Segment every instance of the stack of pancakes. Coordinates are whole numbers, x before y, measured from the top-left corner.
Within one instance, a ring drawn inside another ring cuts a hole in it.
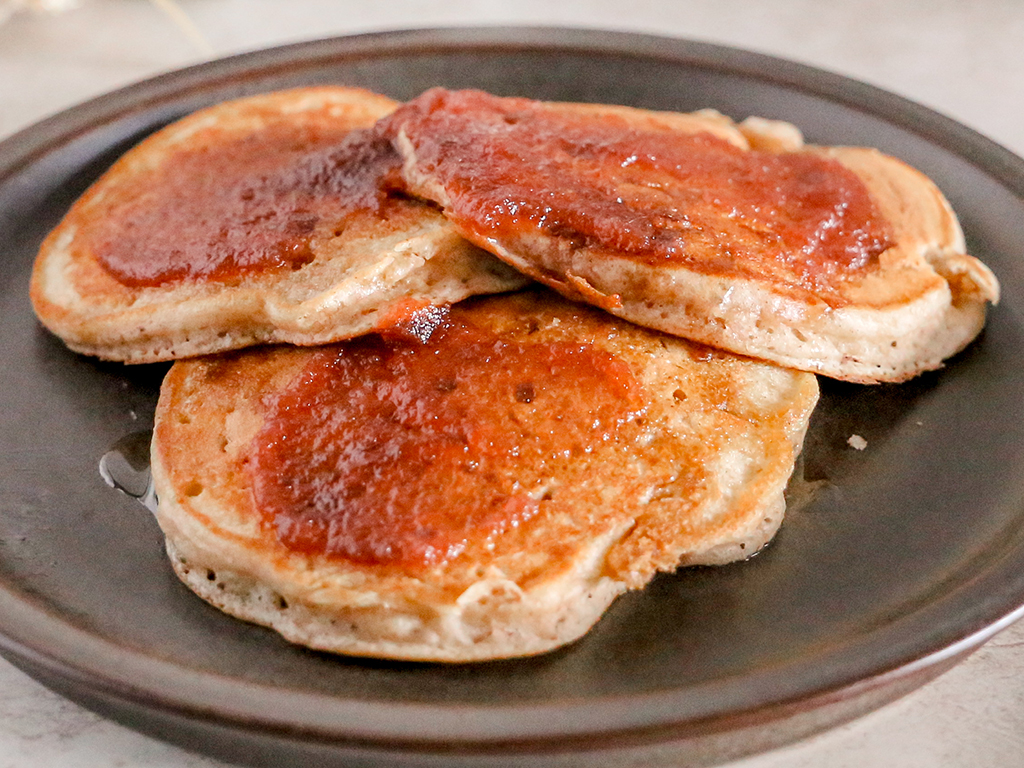
[[[360,89],[318,86],[214,105],[163,129],[132,149],[85,193],[41,247],[32,279],[31,300],[41,321],[76,351],[131,363],[176,359],[161,389],[151,452],[159,518],[174,571],[200,597],[233,615],[272,627],[293,642],[340,653],[405,659],[465,661],[540,653],[586,633],[616,596],[680,565],[726,563],[751,556],[769,541],[783,519],[785,489],[817,398],[815,373],[857,382],[899,381],[937,367],[976,337],[999,287],[989,269],[966,253],[958,222],[936,186],[905,164],[871,149],[806,147],[793,125],[751,117],[739,125],[714,112],[675,114],[599,105],[557,104],[435,89],[404,105]]]

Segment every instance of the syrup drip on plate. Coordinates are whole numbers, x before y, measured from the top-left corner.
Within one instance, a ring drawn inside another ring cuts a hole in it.
[[[157,509],[157,499],[153,486],[150,468],[150,445],[152,437],[152,431],[130,433],[121,438],[99,459],[99,473],[107,485],[137,500],[151,512],[155,514]]]

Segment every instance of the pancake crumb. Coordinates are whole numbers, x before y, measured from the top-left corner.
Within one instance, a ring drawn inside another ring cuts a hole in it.
[[[863,451],[867,446],[867,440],[858,434],[853,434],[848,438],[847,443],[853,448],[859,451]]]

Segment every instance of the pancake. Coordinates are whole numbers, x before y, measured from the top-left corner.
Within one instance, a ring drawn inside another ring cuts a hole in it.
[[[166,360],[269,342],[314,345],[354,336],[372,329],[381,314],[410,299],[439,303],[457,301],[469,295],[517,288],[526,281],[513,270],[464,240],[433,207],[394,192],[387,183],[397,172],[398,159],[390,145],[364,130],[397,105],[390,99],[353,87],[308,87],[233,100],[196,112],[151,135],[123,156],[79,199],[41,247],[32,275],[31,298],[40,321],[78,352],[131,363]]]
[[[617,107],[548,103],[492,96],[480,92],[433,89],[382,120],[380,130],[391,137],[405,158],[402,174],[410,193],[438,203],[463,236],[567,297],[592,303],[633,322],[734,352],[841,379],[865,383],[904,380],[940,366],[977,336],[985,321],[987,303],[998,301],[998,281],[983,263],[967,254],[959,223],[944,196],[930,180],[901,161],[868,148],[804,146],[800,131],[787,123],[751,118],[736,126],[718,114],[677,115]]]
[[[783,494],[818,394],[815,376],[735,356],[634,325],[540,289],[394,313],[372,335],[320,348],[266,347],[175,362],[162,385],[156,417],[151,459],[160,520],[174,572],[200,597],[231,615],[272,628],[292,642],[342,654],[399,659],[459,662],[539,654],[574,640],[587,631],[621,592],[642,587],[658,572],[695,564],[721,564],[750,557],[770,540],[784,517]]]

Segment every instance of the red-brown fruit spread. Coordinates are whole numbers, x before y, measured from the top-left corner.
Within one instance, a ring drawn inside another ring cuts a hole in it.
[[[434,308],[410,313],[384,335],[376,334],[319,350],[293,385],[264,401],[265,423],[255,439],[249,466],[257,506],[267,526],[290,550],[341,558],[354,563],[421,567],[455,558],[468,544],[490,541],[534,516],[541,504],[536,483],[550,466],[590,451],[636,427],[641,408],[639,386],[626,362],[586,342],[514,340],[477,324],[459,305],[447,312]]]
[[[228,281],[257,271],[300,268],[314,258],[310,247],[313,237],[328,237],[344,227],[345,217],[355,211],[374,211],[386,215],[388,175],[396,173],[401,164],[390,143],[367,131],[352,131],[328,124],[276,121],[247,136],[226,139],[215,134],[190,136],[189,146],[173,150],[153,172],[132,177],[109,189],[103,203],[104,214],[82,230],[83,246],[94,253],[103,267],[122,284],[134,287],[156,286],[186,279]]]
[[[656,265],[687,267],[705,274],[761,279],[811,290],[828,289],[830,282],[869,265],[890,245],[891,229],[879,213],[862,180],[835,160],[811,152],[774,153],[741,149],[709,133],[692,134],[632,124],[619,115],[594,115],[523,99],[498,98],[481,92],[433,89],[386,118],[394,133],[403,132],[413,145],[419,173],[441,184],[449,200],[445,212],[469,238],[480,244],[509,244],[513,252],[517,239],[541,235]]]

